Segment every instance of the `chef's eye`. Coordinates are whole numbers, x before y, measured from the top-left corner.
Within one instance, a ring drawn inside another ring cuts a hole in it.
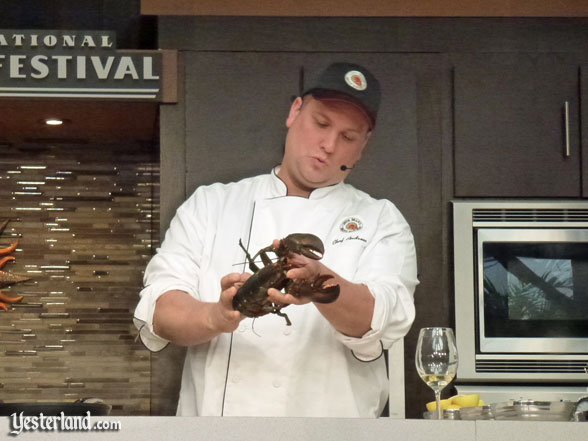
[[[349,142],[353,142],[355,141],[355,137],[354,136],[343,133],[342,136],[345,141]]]
[[[324,128],[328,126],[328,123],[325,121],[316,119],[315,121],[318,126],[322,128]]]

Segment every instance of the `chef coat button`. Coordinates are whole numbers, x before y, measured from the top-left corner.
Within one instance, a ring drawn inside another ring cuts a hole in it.
[[[292,331],[291,326],[289,326],[285,328],[283,332],[284,335],[290,335]]]
[[[276,379],[277,380],[273,380],[272,385],[276,388],[277,388],[281,387],[281,383],[280,381]]]
[[[241,379],[237,376],[235,376],[230,380],[234,383],[238,383],[240,380]]]
[[[246,331],[247,330],[247,326],[242,324],[238,327],[238,332],[242,333]]]

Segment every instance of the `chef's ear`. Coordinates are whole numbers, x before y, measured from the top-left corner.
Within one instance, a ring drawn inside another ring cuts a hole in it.
[[[291,106],[288,117],[286,121],[286,125],[289,129],[290,128],[292,124],[299,114],[301,110],[303,102],[303,99],[300,97],[296,97]]]

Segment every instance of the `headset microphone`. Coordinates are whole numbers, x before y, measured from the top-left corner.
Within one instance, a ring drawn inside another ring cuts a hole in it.
[[[343,165],[340,167],[341,171],[344,171],[349,170],[355,168],[353,167],[349,167],[345,165]]]

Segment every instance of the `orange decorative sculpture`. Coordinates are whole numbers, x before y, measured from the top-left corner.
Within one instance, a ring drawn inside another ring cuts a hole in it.
[[[0,289],[24,281],[30,280],[30,278],[16,274],[1,271],[7,262],[15,260],[15,256],[10,256],[16,249],[18,245],[18,241],[5,248],[0,248]],[[1,292],[0,290],[0,308],[7,312],[9,309],[9,305],[19,302],[23,299],[23,296],[10,296]],[[4,231],[9,221],[9,220],[4,220],[0,225],[0,236]]]

